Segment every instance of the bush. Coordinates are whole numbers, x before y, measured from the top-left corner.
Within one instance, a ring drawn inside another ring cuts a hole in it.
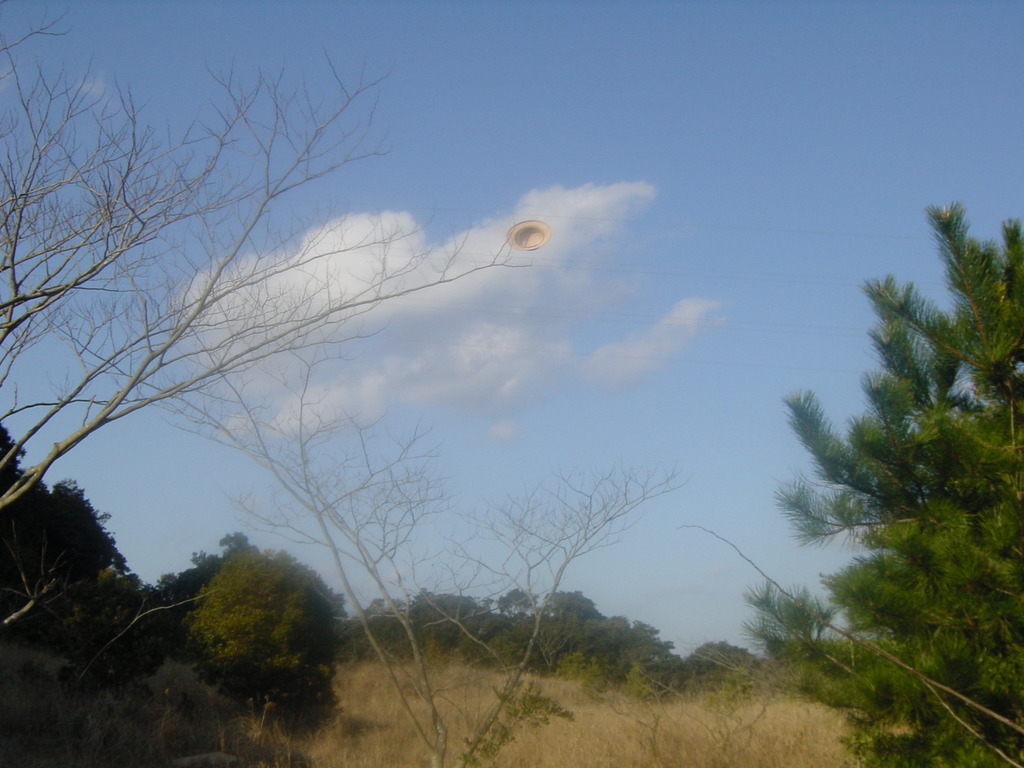
[[[298,708],[331,703],[331,681],[339,637],[338,617],[343,613],[340,598],[331,593],[315,573],[284,552],[247,552],[231,555],[201,593],[199,604],[188,616],[189,633],[199,659],[197,669],[206,680],[216,684],[228,696],[261,704],[272,703]]]
[[[120,688],[151,675],[163,661],[163,645],[154,614],[148,614],[150,591],[134,574],[122,575],[107,569],[94,581],[84,580],[68,586],[59,607],[59,619],[48,632],[49,646],[63,655],[68,662],[61,672],[62,679],[92,688]]]
[[[558,664],[557,673],[559,677],[579,682],[583,689],[591,693],[598,693],[605,690],[608,686],[613,672],[608,666],[595,657],[586,655],[580,651],[574,651],[562,657]]]

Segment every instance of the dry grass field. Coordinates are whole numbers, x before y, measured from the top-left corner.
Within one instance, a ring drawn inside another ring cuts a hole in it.
[[[518,730],[516,740],[501,750],[493,764],[505,768],[839,768],[851,765],[838,740],[843,728],[840,717],[818,706],[767,695],[732,696],[711,692],[663,702],[644,702],[615,693],[589,694],[574,682],[546,679],[539,682],[544,692],[573,713],[572,721],[554,717],[548,725]],[[412,759],[419,749],[391,698],[383,695],[385,682],[378,668],[369,666],[342,670],[338,680],[343,713],[335,728],[320,733],[305,746],[316,765],[325,768],[368,768],[426,764]],[[452,720],[459,721],[459,713],[479,711],[496,680],[461,668],[450,670]]]
[[[152,768],[167,766],[174,757],[220,750],[239,756],[239,765],[263,768],[391,768],[428,765],[422,748],[415,740],[378,666],[343,667],[336,678],[341,708],[317,728],[287,727],[272,713],[235,706],[198,682],[186,666],[169,664],[143,686],[120,695],[68,693],[56,682],[54,660],[20,649],[0,646],[0,765],[23,768]],[[837,768],[853,766],[838,743],[843,724],[836,715],[819,707],[767,694],[729,695],[715,691],[662,702],[645,702],[615,693],[589,694],[574,682],[546,679],[539,681],[544,692],[573,713],[572,720],[553,718],[549,724],[516,731],[516,739],[497,754],[495,768]],[[444,671],[449,719],[461,728],[485,705],[496,679],[491,673],[453,666]],[[455,733],[451,741],[455,753],[464,734]]]

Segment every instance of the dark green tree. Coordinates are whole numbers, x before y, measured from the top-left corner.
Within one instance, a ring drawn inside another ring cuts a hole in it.
[[[74,481],[64,480],[49,488],[41,482],[0,510],[0,627],[12,627],[17,624],[46,622],[51,615],[54,601],[61,599],[69,585],[84,581],[94,582],[107,570],[122,574],[127,573],[127,565],[112,536],[105,526],[108,517],[95,509]],[[23,473],[17,458],[0,470],[0,490],[17,482]],[[5,428],[0,424],[0,453],[14,450],[13,442]]]
[[[684,659],[680,666],[686,683],[696,687],[720,686],[731,680],[747,683],[759,665],[759,659],[747,650],[724,641],[704,642]]]
[[[133,574],[120,574],[112,570],[105,570],[95,579],[78,581],[68,585],[60,600],[52,606],[54,620],[36,632],[39,642],[60,654],[67,661],[61,670],[61,678],[71,684],[96,689],[119,688],[153,674],[164,660],[164,639],[158,613],[152,610],[157,603],[152,599],[152,590]]]
[[[6,639],[50,650],[63,657],[62,678],[69,683],[95,688],[117,688],[154,672],[163,658],[163,640],[151,609],[157,605],[151,590],[132,574],[105,524],[109,517],[97,511],[74,481],[64,480],[50,488],[41,481],[0,510],[0,621]],[[22,471],[17,460],[0,470],[0,486],[6,488],[18,481]],[[13,450],[13,442],[4,427],[0,425],[0,453]]]
[[[657,628],[621,617],[605,617],[591,599],[577,591],[553,593],[528,667],[532,672],[578,678],[587,677],[599,687],[621,684],[635,668],[660,686],[676,686],[685,676],[683,661],[672,651],[673,643],[661,639]],[[494,600],[477,599],[464,595],[442,594],[421,591],[408,602],[396,605],[416,637],[417,646],[435,660],[459,660],[467,663],[500,666],[521,659],[534,632],[529,597],[517,588]],[[411,660],[405,626],[382,601],[368,605],[366,612],[379,646],[395,659]],[[347,659],[364,660],[375,658],[363,629],[354,620],[345,624],[344,648]]]
[[[800,394],[788,398],[791,424],[812,458],[816,477],[798,480],[780,491],[779,501],[801,542],[816,543],[845,535],[862,549],[848,566],[824,579],[824,599],[769,584],[748,595],[758,614],[748,627],[770,653],[791,659],[800,671],[800,685],[806,692],[849,713],[855,731],[849,743],[868,766],[1017,766],[1024,762],[1024,461],[1021,434],[1024,421],[1024,242],[1020,221],[1005,222],[1000,243],[971,239],[961,206],[928,209],[945,270],[950,306],[943,308],[891,277],[868,283],[865,289],[879,321],[871,336],[882,368],[863,380],[868,409],[841,434],[830,425],[814,395]]]
[[[218,572],[201,592],[197,607],[188,616],[189,632],[199,654],[198,671],[229,695],[262,703],[270,701],[298,708],[330,702],[330,687],[339,636],[339,620],[344,614],[341,598],[331,592],[315,573],[284,552],[263,552],[244,550],[226,558]]]

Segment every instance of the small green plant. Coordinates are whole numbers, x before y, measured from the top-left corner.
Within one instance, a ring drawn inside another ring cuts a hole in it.
[[[492,760],[502,748],[515,740],[515,731],[520,725],[534,728],[549,724],[553,716],[573,721],[573,713],[560,705],[552,698],[542,693],[539,687],[531,682],[520,686],[508,699],[501,718],[491,729],[474,754],[463,756],[463,764],[467,766],[478,766],[481,759]]]
[[[623,684],[623,692],[630,697],[642,700],[647,700],[652,698],[656,695],[655,684],[639,664],[634,664],[630,669]]]
[[[562,658],[559,662],[557,669],[558,676],[567,679],[577,681],[586,692],[597,695],[607,689],[610,675],[610,670],[598,660],[579,651],[573,651]]]

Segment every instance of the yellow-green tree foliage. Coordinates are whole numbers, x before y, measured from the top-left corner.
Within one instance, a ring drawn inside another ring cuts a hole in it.
[[[330,701],[330,685],[339,636],[338,625],[343,612],[342,601],[327,588],[315,573],[286,553],[246,551],[230,556],[202,592],[197,608],[188,616],[189,636],[198,653],[200,674],[236,698],[301,707]]]

